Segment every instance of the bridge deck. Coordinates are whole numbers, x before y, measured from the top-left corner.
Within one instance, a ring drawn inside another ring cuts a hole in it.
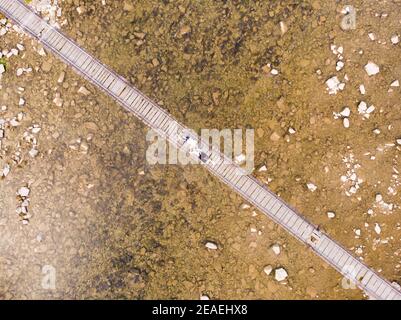
[[[204,152],[202,165],[232,189],[285,229],[292,235],[305,244],[318,255],[343,275],[351,280],[371,297],[377,299],[401,299],[401,293],[390,283],[355,257],[342,246],[320,231],[297,212],[269,190],[251,175],[244,175],[243,170],[238,166],[219,152],[213,150]],[[20,0],[0,0],[0,11],[16,23],[84,77],[111,96],[128,111],[132,113],[150,127],[166,138],[178,148],[185,147],[189,140],[199,141],[199,137],[188,128],[179,123],[169,114],[140,92],[127,81],[89,54],[64,34],[49,25]],[[205,142],[200,141],[200,148],[190,148],[192,156],[197,158],[201,156],[202,150],[207,150]]]

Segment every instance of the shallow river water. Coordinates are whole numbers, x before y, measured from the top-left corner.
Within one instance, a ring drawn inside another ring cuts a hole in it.
[[[63,31],[135,85],[185,124],[195,129],[255,129],[255,175],[299,211],[391,281],[400,282],[400,207],[399,156],[401,148],[397,142],[401,137],[400,88],[389,85],[401,78],[400,45],[391,40],[401,32],[400,1],[347,1],[357,9],[356,30],[341,31],[343,1],[245,1],[131,0],[119,1],[60,0],[61,15],[56,18]],[[199,166],[151,165],[145,159],[147,130],[140,122],[50,54],[43,51],[38,43],[11,29],[0,37],[0,50],[25,46],[17,55],[3,60],[7,70],[0,77],[0,119],[8,120],[0,146],[0,178],[3,168],[10,166],[10,172],[0,180],[0,299],[35,298],[199,299],[202,294],[212,299],[363,299],[363,293],[357,289],[348,288],[340,275],[262,214],[246,206],[242,200]],[[23,200],[17,193],[21,187],[29,188],[29,222],[25,225],[16,210]],[[325,81],[336,76],[346,87],[335,95],[329,95]],[[363,68],[370,60],[381,68],[377,75],[369,76]],[[276,268],[284,268],[289,276],[279,283],[273,275]],[[369,116],[357,110],[362,100],[375,109]],[[347,106],[350,110],[349,127],[344,128],[344,116],[340,114]],[[217,250],[210,250],[204,245],[210,241],[217,245]],[[338,61],[344,62],[344,67],[337,71]],[[33,69],[20,75],[20,68]],[[19,125],[9,125],[14,116]],[[274,271],[268,275],[265,271],[269,265]],[[308,184],[318,187],[312,192]],[[278,245],[280,254],[273,252]]]

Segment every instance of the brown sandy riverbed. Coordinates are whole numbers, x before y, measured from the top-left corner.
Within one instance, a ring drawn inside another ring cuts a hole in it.
[[[390,280],[400,282],[400,250],[399,147],[396,141],[401,138],[400,89],[389,85],[401,77],[400,44],[390,41],[401,29],[398,1],[350,1],[358,9],[356,30],[344,32],[340,28],[342,3],[331,1],[153,1],[73,1],[60,2],[62,13],[57,19],[65,32],[159,103],[181,121],[192,128],[255,128],[255,175],[307,217]],[[217,299],[363,299],[362,291],[343,289],[341,276],[264,216],[242,208],[243,201],[201,168],[192,166],[149,166],[145,160],[147,130],[142,124],[48,53],[44,55],[35,41],[10,30],[0,40],[0,50],[25,46],[17,55],[6,59],[6,71],[1,77],[0,102],[0,119],[18,119],[19,126],[6,125],[0,152],[0,172],[8,164],[11,170],[0,182],[0,299],[60,298],[177,298],[198,299],[202,294]],[[16,211],[21,201],[15,193],[23,186],[29,187],[29,223],[24,225]],[[53,266],[56,273],[55,290],[43,289],[43,266]],[[284,268],[288,273],[286,281],[280,283],[263,271],[267,265]],[[343,91],[329,96],[325,82],[335,75],[346,84]],[[368,118],[357,112],[360,101],[376,107]],[[349,128],[344,127],[342,116],[338,119],[332,114],[342,112],[346,106],[351,110]],[[363,68],[370,60],[381,68],[377,75],[369,77]],[[218,243],[218,250],[207,250],[206,241]],[[341,70],[335,70],[340,54],[345,65]],[[306,187],[309,182],[318,187],[313,193]],[[270,247],[279,244],[280,252],[277,256]],[[283,35],[279,22],[284,22],[287,30]],[[18,76],[20,68],[33,69]],[[361,83],[366,89],[364,96],[360,91]],[[334,212],[335,218],[329,218],[327,212]],[[78,93],[82,87],[90,92]],[[268,171],[257,170],[265,165]]]

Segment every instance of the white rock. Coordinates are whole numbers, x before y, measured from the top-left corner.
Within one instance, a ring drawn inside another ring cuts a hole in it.
[[[370,39],[370,40],[374,41],[376,38],[375,34],[373,33],[369,33],[368,35]]]
[[[388,189],[388,194],[391,195],[396,195],[397,192],[395,191],[393,187],[389,186]]]
[[[218,248],[217,244],[213,242],[209,242],[211,241],[207,242],[206,242],[205,246],[207,246],[205,247],[211,250],[217,250]]]
[[[375,108],[372,104],[370,107],[366,109],[366,113],[368,114],[372,113],[375,109]]]
[[[398,35],[393,35],[391,38],[391,43],[395,45],[399,43],[400,40]]]
[[[377,234],[380,234],[381,232],[381,228],[379,224],[377,223],[375,223],[375,225],[374,229]]]
[[[200,300],[210,300],[209,296],[204,294],[200,296]]]
[[[336,64],[336,71],[341,71],[343,69],[344,65],[345,65],[343,61],[338,61]]]
[[[307,188],[312,192],[316,191],[317,190],[317,186],[314,184],[310,182],[308,183],[307,184]]]
[[[56,81],[60,84],[63,83],[65,78],[65,72],[62,72],[59,76],[58,80]]]
[[[288,275],[287,271],[283,268],[279,268],[275,270],[275,280],[280,282],[285,280],[288,276]]]
[[[349,117],[351,113],[351,110],[347,107],[346,107],[340,112],[341,116],[345,117]]]
[[[390,85],[392,87],[399,87],[400,85],[399,80],[397,80],[393,81]]]
[[[357,236],[360,236],[361,234],[361,230],[359,229],[355,229],[354,231]]]
[[[272,69],[271,72],[272,75],[278,75],[279,73],[280,72],[276,69]]]
[[[284,21],[280,21],[280,27],[282,35],[284,35],[288,30],[288,28]]]
[[[367,109],[367,105],[366,102],[362,101],[361,101],[358,106],[358,112],[361,114],[365,113]]]
[[[277,255],[279,255],[281,252],[280,246],[278,244],[274,244],[271,248],[273,252]]]
[[[25,199],[21,204],[21,207],[28,207],[29,205],[29,199]]]
[[[5,72],[5,68],[3,64],[0,64],[0,74],[6,73]]]
[[[29,155],[33,158],[37,156],[38,154],[38,150],[37,150],[33,148],[29,151]]]
[[[32,128],[32,133],[35,134],[39,133],[41,130],[41,128],[39,127],[36,127]]]
[[[383,201],[383,198],[381,194],[376,194],[375,198],[376,202],[379,202]]]
[[[364,95],[366,94],[366,90],[364,85],[362,83],[359,87],[360,92],[363,96]]]
[[[9,121],[11,122],[9,122],[12,127],[16,127],[20,125],[19,121],[15,118],[14,118]]]
[[[401,145],[401,138],[398,138],[396,141],[397,144],[400,145]]]
[[[291,134],[295,134],[296,132],[297,131],[293,128],[291,126],[288,130],[289,133]]]
[[[241,210],[246,210],[250,208],[250,205],[249,205],[245,203],[240,206]]]
[[[263,271],[264,271],[266,275],[270,275],[273,269],[271,265],[268,265],[264,267]]]
[[[348,118],[344,118],[343,121],[343,125],[345,128],[349,128],[350,126],[350,122]]]
[[[372,76],[378,74],[380,71],[380,69],[378,65],[373,62],[369,61],[367,65],[365,65],[365,70],[369,76]]]
[[[264,165],[261,167],[260,167],[258,171],[261,172],[266,172],[267,171],[267,167]]]
[[[26,187],[22,187],[18,190],[17,194],[22,197],[26,197],[29,196],[30,190],[30,189]]]
[[[53,103],[58,107],[62,107],[63,105],[63,100],[59,94],[56,94],[55,99],[54,97]]]
[[[326,81],[327,89],[330,95],[334,95],[338,93],[337,92],[342,90],[343,87],[337,76],[333,76]]]
[[[2,171],[2,176],[5,177],[9,174],[10,170],[10,166],[8,164],[6,165],[5,166]]]
[[[86,96],[90,94],[90,91],[84,87],[80,87],[78,91],[78,93],[82,94]]]
[[[46,56],[47,55],[43,47],[40,47],[37,51],[40,56]]]
[[[331,219],[335,218],[335,213],[331,211],[327,212],[327,215],[329,219]]]

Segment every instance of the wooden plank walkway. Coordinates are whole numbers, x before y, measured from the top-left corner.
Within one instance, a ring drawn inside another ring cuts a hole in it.
[[[80,74],[112,97],[128,111],[132,113],[147,125],[169,140],[178,148],[187,148],[193,157],[201,160],[202,165],[223,182],[238,193],[245,199],[307,246],[339,272],[352,281],[372,298],[376,299],[401,300],[401,293],[392,284],[352,255],[349,251],[320,231],[295,210],[274,194],[251,175],[245,175],[242,169],[222,154],[214,150],[208,151],[207,144],[188,128],[179,123],[169,114],[140,92],[127,81],[89,54],[61,32],[52,27],[35,13],[22,0],[0,0],[0,11],[40,42]]]

